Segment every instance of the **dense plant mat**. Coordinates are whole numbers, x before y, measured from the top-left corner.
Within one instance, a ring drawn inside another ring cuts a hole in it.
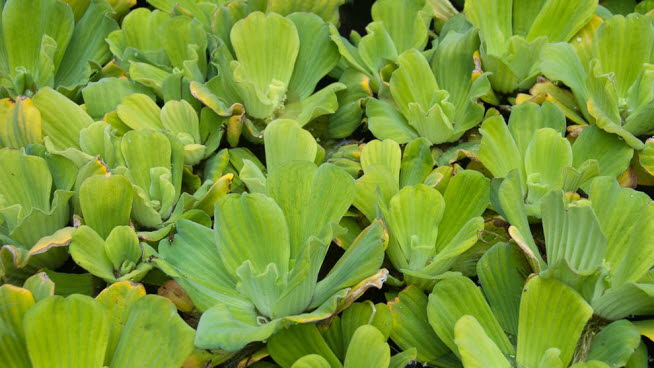
[[[649,368],[654,322],[654,23],[654,0],[369,0],[0,0],[0,368],[204,368],[208,367],[365,368],[439,367],[446,368]]]

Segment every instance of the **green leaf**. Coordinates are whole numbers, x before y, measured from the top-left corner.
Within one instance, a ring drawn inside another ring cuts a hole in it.
[[[382,199],[384,202],[388,202],[393,195],[399,191],[397,180],[393,176],[390,170],[380,165],[376,165],[369,168],[365,174],[356,181],[356,195],[353,202],[354,206],[362,212],[369,221],[373,221],[377,216],[378,199]],[[381,198],[377,197],[381,194]]]
[[[570,368],[605,368],[609,367],[609,366],[602,362],[596,361],[591,361],[587,362],[582,362],[576,363],[570,366]]]
[[[359,282],[375,274],[379,269],[384,258],[384,252],[388,237],[381,221],[377,220],[361,232],[348,248],[345,253],[331,269],[329,273],[317,284],[312,302],[313,306],[320,305],[339,290],[353,286]]]
[[[126,125],[135,130],[147,129],[158,130],[164,128],[164,127],[160,118],[161,111],[153,99],[144,94],[131,94],[123,99],[116,109],[118,116]]]
[[[271,11],[285,15],[296,12],[310,12],[318,15],[327,22],[338,23],[339,14],[338,10],[339,6],[343,4],[344,0],[316,0],[309,2],[301,0],[269,0],[267,3],[269,12]]]
[[[7,99],[0,100],[0,147],[5,147],[20,148],[35,143],[39,144],[43,143],[41,129],[41,115],[38,109],[33,106],[32,100],[28,98],[17,99],[15,103]]]
[[[636,283],[630,282],[608,290],[602,295],[592,301],[593,309],[597,315],[609,320],[616,320],[634,315],[649,315],[654,313],[654,285],[646,283]]]
[[[613,177],[617,177],[627,169],[635,151],[616,135],[608,133],[602,130],[595,125],[591,125],[583,129],[583,130],[572,146],[573,156],[573,165],[578,168],[589,159],[596,160],[599,166],[599,174]]]
[[[561,81],[572,90],[581,109],[584,115],[588,115],[586,105],[590,92],[586,84],[588,76],[585,67],[579,59],[573,47],[568,43],[551,43],[545,45],[541,53],[541,61],[540,68],[545,76],[552,81]]]
[[[560,42],[570,40],[585,24],[589,22],[595,13],[597,3],[593,0],[578,0],[574,1],[556,0],[549,0],[544,2],[538,14],[534,19],[526,38],[529,42],[541,36],[546,36],[549,42]]]
[[[390,334],[391,338],[401,349],[406,350],[412,347],[417,348],[417,359],[421,362],[428,362],[435,361],[439,358],[447,353],[449,349],[436,334],[429,324],[427,313],[428,298],[421,289],[415,286],[408,286],[393,299],[387,303],[393,318],[393,327]]]
[[[647,271],[654,260],[649,254],[654,244],[646,234],[654,225],[648,215],[643,216],[643,214],[650,214],[654,211],[649,196],[627,188],[621,188],[615,179],[603,177],[593,180],[588,194],[608,242],[607,252],[605,258],[611,269],[612,278],[611,284],[615,287],[627,282],[638,281]],[[616,205],[625,211],[615,212]]]
[[[81,209],[84,216],[85,223],[92,228],[105,240],[114,227],[124,225],[129,225],[133,193],[131,184],[126,177],[118,175],[105,176],[99,175],[95,175],[86,179],[82,184],[79,191]]]
[[[38,108],[41,113],[42,121],[42,127],[43,137],[47,136],[56,148],[63,150],[70,147],[78,148],[80,143],[80,133],[83,129],[88,127],[93,123],[93,119],[79,106],[58,92],[49,88],[42,88],[34,97],[34,106]]]
[[[55,85],[71,90],[76,87],[86,84],[93,73],[92,64],[105,65],[111,57],[111,53],[105,39],[111,32],[119,29],[118,23],[111,17],[113,10],[109,3],[95,0],[90,2],[89,6],[81,18],[77,20],[68,48],[63,56],[60,66],[55,76]]]
[[[124,62],[129,60],[142,61],[157,65],[169,65],[166,54],[159,39],[159,30],[163,22],[169,19],[169,15],[158,10],[152,11],[146,8],[140,8],[132,11],[123,19],[121,29],[113,32],[108,36],[106,40],[109,45],[112,52],[118,59]]]
[[[522,155],[507,126],[501,116],[497,116],[485,120],[480,129],[480,133],[482,134],[482,138],[478,156],[480,160],[489,171],[496,177],[506,177],[511,170],[518,169],[522,172]]]
[[[457,139],[467,131],[477,125],[482,120],[485,111],[483,105],[477,100],[491,92],[491,86],[487,75],[482,75],[474,79],[472,73],[477,73],[475,64],[470,62],[474,54],[479,48],[479,39],[477,30],[471,29],[464,33],[454,32],[448,32],[439,44],[431,60],[431,67],[440,88],[449,92],[449,100],[454,107],[454,113],[451,121],[455,134],[449,139]]]
[[[490,181],[480,173],[472,170],[464,170],[459,172],[450,179],[443,196],[446,206],[443,215],[443,219],[438,226],[439,234],[436,246],[436,250],[442,250],[458,236],[460,232],[471,219],[481,215],[485,210],[489,203],[490,191]]]
[[[474,368],[481,368],[489,366],[501,368],[510,368],[511,365],[497,345],[489,338],[484,329],[476,319],[471,315],[465,315],[456,322],[454,329],[455,340],[462,362],[465,367]]]
[[[73,32],[74,24],[73,12],[65,2],[49,0],[35,0],[19,1],[13,0],[5,3],[2,14],[4,44],[6,49],[9,73],[13,79],[24,73],[30,75],[36,83],[37,87],[52,86],[54,82],[54,74],[59,66]]]
[[[389,256],[396,268],[409,268],[413,270],[420,270],[430,261],[436,252],[436,242],[439,236],[438,230],[445,208],[445,202],[441,194],[434,188],[421,184],[405,187],[392,197],[388,205],[388,209],[384,216],[393,239],[389,251]],[[399,254],[402,258],[398,259]]]
[[[311,133],[303,129],[294,120],[280,119],[274,121],[267,126],[264,133],[266,163],[269,171],[287,162],[298,160],[313,162],[318,151],[317,144]]]
[[[171,132],[178,137],[185,135],[192,137],[194,143],[201,143],[199,118],[191,104],[184,100],[179,101],[171,100],[166,103],[161,110],[160,120],[163,128]]]
[[[321,238],[329,227],[339,223],[353,201],[355,188],[353,179],[343,170],[332,164],[324,164],[316,168],[315,164],[309,162],[295,161],[270,169],[270,174],[267,180],[267,191],[269,196],[275,200],[283,212],[289,230],[290,242],[290,257],[294,259],[300,256],[311,237]]]
[[[9,284],[0,285],[0,322],[4,328],[0,336],[0,358],[8,368],[20,368],[31,367],[30,358],[28,354],[23,327],[23,318],[28,310],[34,305],[35,301],[29,290],[21,288]]]
[[[301,358],[294,363],[290,368],[330,368],[332,367],[326,359],[319,355],[315,354],[311,354]]]
[[[644,342],[641,341],[638,347],[634,352],[630,358],[625,367],[628,368],[643,368],[647,367],[649,358],[648,355],[647,347]]]
[[[410,142],[405,146],[403,155],[402,155],[400,175],[400,187],[404,187],[410,185],[416,185],[424,182],[424,181],[432,170],[435,163],[431,153],[429,141],[424,138],[419,138]]]
[[[550,128],[564,136],[566,125],[565,116],[561,110],[553,103],[545,101],[542,106],[528,101],[512,107],[511,114],[509,119],[508,126],[512,136],[516,143],[521,154],[524,156],[530,143],[533,139],[535,134],[542,128]]]
[[[311,95],[315,89],[318,82],[328,73],[333,69],[340,59],[340,55],[336,46],[331,40],[328,26],[319,16],[313,13],[294,13],[287,17],[293,22],[298,32],[299,40],[299,51],[291,79],[288,87],[289,93],[301,100],[305,99]]]
[[[194,344],[198,347],[206,349],[211,348],[219,348],[226,351],[235,351],[239,350],[252,341],[262,341],[270,337],[279,327],[281,320],[277,319],[267,323],[257,324],[257,317],[253,307],[248,311],[242,311],[238,313],[233,313],[227,306],[219,303],[212,307],[202,314],[198,327]]]
[[[77,294],[87,295],[90,296],[95,295],[106,285],[103,281],[89,273],[76,274],[51,271],[46,269],[45,271],[48,276],[55,284],[55,295],[66,296]]]
[[[279,118],[291,118],[296,120],[302,127],[318,117],[334,113],[338,108],[337,92],[344,90],[346,86],[340,83],[333,83],[302,100],[288,103],[284,108],[284,111]]]
[[[537,276],[530,279],[524,287],[520,308],[516,363],[521,366],[538,366],[543,355],[548,349],[555,348],[560,349],[560,359],[565,367],[569,364],[580,336],[585,325],[593,313],[593,309],[584,301],[582,297],[569,287],[553,279],[543,279]],[[540,331],[536,335],[535,331]]]
[[[639,163],[650,175],[654,175],[654,139],[649,138],[646,142],[643,150],[639,152]]]
[[[390,348],[381,332],[373,326],[369,325],[365,325],[358,328],[355,332],[349,346],[344,363],[344,368],[351,368],[362,367],[368,365],[376,367],[387,367],[390,363]]]
[[[85,104],[86,110],[91,117],[95,119],[101,119],[108,113],[115,110],[125,97],[135,93],[145,94],[154,99],[155,95],[149,88],[142,85],[126,79],[114,78],[103,78],[96,82],[92,82],[82,89],[82,94]]]
[[[181,190],[181,186],[183,159],[183,148],[181,142],[158,131],[146,130],[133,130],[124,135],[121,144],[121,149],[127,168],[127,176],[135,187],[135,194],[132,215],[135,220],[145,226],[153,227],[159,225],[162,219],[169,216]]]
[[[366,173],[371,168],[378,165],[388,169],[395,182],[399,181],[400,174],[402,153],[399,145],[393,140],[390,139],[381,141],[375,140],[368,142],[361,151],[360,161],[362,170]]]
[[[238,62],[232,62],[232,69],[234,73],[234,78],[248,114],[256,118],[266,118],[282,103],[292,77],[294,66],[300,47],[300,42],[296,28],[292,21],[274,13],[264,14],[260,12],[255,12],[235,24],[231,32],[231,40]]]
[[[392,326],[392,317],[389,309],[386,304],[374,304],[370,301],[365,301],[361,303],[353,303],[341,314],[340,318],[335,317],[327,330],[323,334],[326,342],[339,359],[343,360],[352,338],[355,332],[360,326],[367,325],[371,325],[375,327],[383,334],[385,339],[388,339]]]
[[[326,363],[328,367],[337,367],[341,366],[340,360],[336,357],[323,338],[315,324],[299,324],[278,332],[269,339],[267,345],[268,351],[276,363],[283,367],[295,367],[303,356],[316,355],[321,357]]]
[[[7,149],[2,149],[0,152],[0,162],[3,169],[0,173],[0,194],[3,199],[3,207],[7,207],[15,205],[22,207],[22,214],[20,211],[15,215],[22,217],[28,215],[32,208],[36,208],[46,211],[50,210],[50,193],[52,185],[52,178],[45,160],[39,157],[26,155],[20,151]],[[8,208],[1,211],[6,222],[12,229],[16,224],[17,219],[8,218]]]
[[[420,50],[424,49],[428,41],[428,20],[423,13],[425,6],[424,0],[402,0],[398,1],[388,0],[382,0],[374,3],[371,9],[371,13],[373,21],[383,22],[385,28],[388,32],[393,41],[398,53],[411,49],[415,49]]]
[[[519,309],[522,289],[528,276],[532,271],[518,247],[505,243],[497,243],[480,258],[477,264],[476,269],[482,289],[497,319],[504,331],[516,337],[518,331]]]
[[[70,252],[72,257],[77,264],[94,275],[102,278],[108,281],[113,281],[117,278],[114,274],[114,266],[111,259],[107,255],[105,251],[105,240],[98,235],[93,229],[84,225],[75,230],[72,237],[72,241],[69,247]]]
[[[146,366],[172,368],[180,367],[193,350],[193,340],[195,332],[179,315],[173,303],[166,299],[155,295],[147,295],[138,299],[131,307],[111,364],[110,368],[124,368],[136,366]],[[169,346],[175,346],[175,349],[170,349]]]
[[[135,284],[128,281],[119,281],[105,288],[95,299],[107,307],[107,312],[109,316],[110,326],[110,334],[106,350],[105,361],[104,365],[108,365],[113,357],[115,349],[119,341],[126,322],[129,316],[132,305],[140,298],[146,294],[145,288],[140,284]]]
[[[32,307],[25,315],[24,322],[25,336],[32,366],[36,368],[91,367],[100,367],[104,365],[105,349],[109,335],[109,319],[104,306],[92,298],[82,295],[73,295],[66,298],[55,296],[46,299]]]
[[[490,339],[505,356],[514,355],[515,351],[492,312],[481,291],[470,279],[462,276],[449,276],[438,282],[429,298],[427,310],[429,322],[443,342],[455,352],[461,355],[455,342],[455,325],[462,316],[469,315],[475,317]]]
[[[369,75],[377,82],[379,78],[379,71],[388,64],[388,60],[395,60],[399,53],[396,48],[390,35],[386,29],[383,22],[379,21],[370,22],[366,27],[367,35],[362,38],[358,43],[358,57],[362,63],[367,69],[359,70]],[[341,50],[343,56],[346,57],[343,51]],[[358,60],[354,61],[358,64]]]
[[[23,288],[29,290],[33,296],[35,301],[37,302],[46,298],[50,296],[54,295],[55,285],[50,279],[45,272],[41,272],[32,276],[25,281]]]
[[[593,55],[598,58],[602,74],[607,73],[612,73],[617,95],[621,97],[626,97],[629,89],[634,83],[644,63],[652,62],[652,53],[654,41],[654,27],[648,18],[639,14],[632,14],[626,17],[620,16],[614,16],[605,21],[598,29],[593,39]]]
[[[521,186],[518,170],[514,170],[508,174],[504,181],[493,181],[493,192],[491,196],[491,201],[493,208],[501,214],[512,226],[509,230],[512,237],[520,245],[530,258],[535,260],[536,264],[531,266],[539,266],[542,268],[545,264],[536,245],[530,229],[525,205],[522,203],[516,203],[515,198],[524,198],[524,191]],[[512,228],[515,229],[512,233]]]
[[[368,127],[377,139],[391,139],[401,144],[406,143],[414,139],[419,137],[419,134],[410,126],[400,112],[386,102],[374,99],[368,99],[366,105],[366,114],[368,118]]]
[[[215,229],[216,239],[221,248],[220,254],[226,268],[233,274],[242,263],[249,259],[256,272],[263,272],[269,263],[276,264],[279,272],[287,272],[290,253],[288,228],[285,222],[285,215],[273,199],[261,194],[230,194],[221,200],[215,208]]]
[[[587,274],[595,270],[602,262],[607,251],[607,239],[603,234],[599,221],[591,206],[585,205],[576,205],[568,206],[563,192],[559,190],[551,192],[543,198],[542,208],[543,220],[543,229],[545,234],[548,263],[554,265],[564,259],[573,270],[582,274]]]
[[[439,87],[428,63],[422,54],[414,48],[403,53],[397,58],[398,68],[393,73],[390,80],[390,91],[398,107],[408,122],[420,135],[425,137],[433,143],[448,142],[453,132],[453,128],[450,119],[453,106],[445,102],[447,94],[438,91]]]
[[[640,333],[633,325],[632,323],[626,320],[621,320],[612,323],[606,326],[598,333],[594,337],[591,343],[587,359],[601,361],[612,367],[616,368],[625,366],[632,355],[641,343]]]
[[[135,266],[141,260],[142,252],[136,232],[129,226],[118,226],[114,228],[106,239],[105,246],[105,252],[113,264],[114,270],[119,271],[121,276],[126,275],[133,270],[123,271],[123,267],[130,263]]]
[[[189,295],[198,310],[204,311],[219,302],[249,307],[249,303],[235,291],[236,287],[236,276],[225,268],[214,239],[214,234],[211,229],[185,219],[180,219],[176,225],[177,232],[171,243],[165,239],[159,243],[159,252],[166,264],[162,265],[159,261],[155,261],[165,272],[171,274]],[[164,267],[174,267],[175,274]]]
[[[204,82],[207,68],[206,51],[208,42],[206,32],[202,25],[201,21],[185,16],[173,16],[163,21],[159,27],[157,36],[162,40],[161,45],[165,51],[171,65],[175,68],[184,72],[184,76],[190,80],[195,80]]]
[[[486,53],[499,56],[503,55],[506,49],[507,41],[512,34],[512,2],[503,0],[489,0],[485,1],[470,1],[465,4],[464,12],[471,23],[480,30],[480,37],[484,45]]]

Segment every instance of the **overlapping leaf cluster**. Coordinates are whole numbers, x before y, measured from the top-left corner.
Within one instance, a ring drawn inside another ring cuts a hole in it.
[[[608,368],[647,368],[650,356],[644,337],[654,340],[654,204],[650,196],[654,178],[654,39],[653,0],[376,0],[366,14],[353,13],[353,1],[337,0],[93,0],[0,0],[0,366],[13,368],[168,367],[400,368],[413,364],[435,367]],[[346,29],[369,16],[372,22],[346,34]]]

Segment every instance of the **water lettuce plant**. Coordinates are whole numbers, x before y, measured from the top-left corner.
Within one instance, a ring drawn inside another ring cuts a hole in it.
[[[214,65],[217,75],[205,84],[193,83],[191,87],[192,94],[220,116],[239,117],[231,120],[237,125],[233,142],[236,142],[244,124],[252,136],[258,136],[269,122],[278,118],[292,119],[303,125],[320,116],[334,112],[338,106],[334,93],[345,88],[344,84],[334,83],[316,91],[316,84],[335,66],[339,59],[336,47],[330,39],[327,24],[318,16],[306,13],[295,13],[285,17],[275,13],[254,12],[234,24],[229,34],[231,52],[224,41],[214,53],[217,59]],[[262,55],[277,55],[274,59],[266,60]]]
[[[479,46],[479,39],[476,30],[470,29],[464,33],[453,31],[448,32],[435,48],[430,61],[416,49],[410,49],[399,55],[396,60],[397,68],[390,75],[388,86],[394,107],[381,98],[367,100],[366,109],[369,129],[377,138],[384,139],[390,138],[401,144],[419,136],[427,138],[432,144],[437,144],[456,141],[483,119],[484,109],[478,99],[490,93],[488,75],[477,70],[472,58]]]
[[[4,46],[0,47],[0,78],[3,87],[1,94],[10,96],[33,95],[39,89],[46,86],[52,87],[71,97],[75,97],[80,87],[84,86],[112,57],[109,46],[104,40],[111,32],[118,29],[116,18],[119,12],[125,11],[135,4],[131,0],[110,0],[77,1],[41,0],[19,1],[13,0],[0,3],[2,14],[2,30],[0,34]]]
[[[643,149],[644,143],[636,137],[654,133],[651,123],[651,108],[653,97],[651,92],[652,78],[652,52],[650,39],[654,39],[654,27],[650,18],[639,14],[631,14],[625,17],[620,15],[611,17],[601,23],[587,44],[576,48],[569,44],[559,43],[548,45],[542,52],[542,68],[544,75],[553,80],[560,81],[569,86],[585,118],[607,132],[618,135],[634,149]]]
[[[479,31],[481,42],[480,53],[483,69],[492,73],[489,78],[494,90],[500,93],[511,93],[519,89],[527,89],[533,85],[539,73],[539,53],[548,43],[569,41],[592,19],[598,2],[591,0],[577,0],[573,1],[557,0],[546,0],[537,2],[502,0],[472,0],[465,2],[465,13],[468,19]]]
[[[294,160],[282,162],[272,154],[267,154],[268,170],[263,193],[229,194],[216,204],[214,230],[185,220],[178,221],[176,234],[171,243],[165,238],[159,245],[158,266],[177,280],[185,289],[198,308],[204,312],[199,322],[196,346],[203,348],[219,348],[229,351],[241,349],[250,342],[264,340],[280,329],[291,324],[312,322],[330,317],[365,288],[377,284],[386,277],[386,270],[380,270],[387,238],[381,221],[375,221],[360,234],[325,277],[318,279],[319,272],[330,242],[339,230],[338,223],[353,200],[355,188],[354,181],[345,171],[331,164],[317,165],[310,161]],[[298,124],[291,121],[275,121],[270,127],[285,128],[284,124]],[[266,146],[274,146],[280,143],[267,141]],[[196,264],[202,259],[203,266]]]
[[[541,106],[528,101],[513,108],[507,125],[501,116],[490,117],[484,121],[479,130],[482,136],[477,156],[481,162],[496,178],[506,177],[513,172],[520,178],[522,190],[526,195],[527,211],[530,216],[540,217],[539,212],[542,197],[553,190],[561,189],[567,192],[574,192],[581,187],[586,188],[588,183],[596,176],[603,175],[619,177],[628,167],[634,151],[617,138],[594,127],[585,127],[572,144],[564,137],[566,125],[564,116],[560,109],[550,102],[546,102]]]
[[[55,286],[46,276],[36,275],[43,279],[26,283],[25,288],[8,285],[0,286],[0,315],[5,331],[0,356],[10,367],[21,368],[86,366],[130,367],[134,365],[144,366],[179,367],[192,351],[194,331],[178,316],[172,303],[164,298],[154,295],[146,295],[143,286],[124,281],[107,288],[94,299],[83,295],[73,295],[66,298],[53,295]],[[174,344],[177,349],[168,349],[168,344]]]

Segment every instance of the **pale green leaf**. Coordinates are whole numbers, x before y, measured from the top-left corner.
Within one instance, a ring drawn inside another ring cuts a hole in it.
[[[429,297],[429,303],[427,309],[429,322],[439,336],[448,347],[461,355],[457,348],[455,341],[455,325],[462,316],[469,315],[475,317],[491,341],[495,343],[500,351],[507,356],[515,354],[514,349],[491,310],[480,289],[468,278],[461,276],[449,276],[437,282],[432,293]]]
[[[104,365],[105,349],[109,335],[109,319],[104,306],[96,300],[84,295],[73,295],[66,298],[55,296],[46,299],[32,307],[25,315],[24,321],[25,337],[33,368],[76,368],[100,367]]]
[[[512,366],[491,338],[489,338],[484,329],[472,315],[465,315],[456,322],[454,329],[455,340],[463,365],[467,368],[481,368],[490,366],[500,368],[509,368]]]
[[[582,297],[569,287],[553,279],[543,279],[537,276],[530,279],[524,287],[520,308],[517,344],[517,363],[522,366],[537,367],[543,355],[548,349],[555,348],[560,349],[560,358],[565,367],[570,363],[578,341],[584,327],[593,313],[593,309],[584,301]]]

